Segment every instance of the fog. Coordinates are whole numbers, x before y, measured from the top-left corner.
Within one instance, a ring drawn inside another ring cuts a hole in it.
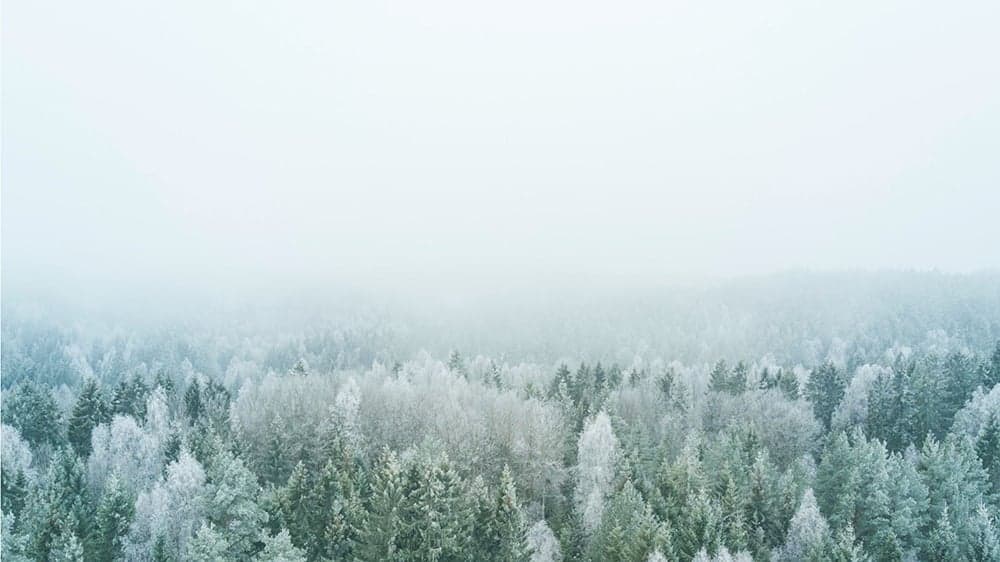
[[[463,285],[545,281],[556,287],[598,280],[647,284],[791,270],[908,269],[965,272],[999,267],[1000,162],[995,155],[1000,124],[1000,38],[995,31],[1000,6],[990,1],[934,6],[898,1],[873,3],[531,2],[67,2],[7,1],[3,19],[3,272],[5,289],[183,286],[214,290],[330,283]]]

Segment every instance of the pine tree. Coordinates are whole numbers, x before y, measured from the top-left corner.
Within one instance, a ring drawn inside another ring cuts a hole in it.
[[[949,528],[957,537],[957,545],[962,556],[967,555],[973,541],[974,530],[972,523],[976,509],[987,499],[988,478],[970,442],[963,438],[949,435],[943,443],[929,438],[921,451],[918,469],[928,489],[928,521],[936,527],[941,527],[944,533],[942,517],[946,510],[949,515]],[[928,547],[924,554],[930,557],[935,547]]]
[[[60,412],[49,387],[28,380],[20,383],[4,397],[3,407],[0,411],[4,423],[8,424],[18,430],[22,438],[34,447],[47,443],[57,445],[63,440],[58,430],[60,426]]]
[[[188,546],[187,552],[184,558],[192,562],[215,562],[228,559],[239,559],[237,558],[229,558],[230,546],[225,539],[224,535],[215,529],[209,523],[203,523]]]
[[[715,365],[710,374],[709,379],[709,389],[718,392],[725,392],[729,390],[730,386],[730,376],[728,366],[724,360],[719,360]]]
[[[210,486],[206,511],[208,521],[226,544],[228,559],[247,559],[257,548],[257,539],[260,531],[267,523],[269,515],[258,505],[257,500],[261,492],[256,476],[247,468],[240,459],[227,452],[221,452],[214,457],[209,467],[208,475]]]
[[[293,544],[287,530],[282,530],[275,535],[264,537],[262,541],[264,545],[263,550],[253,559],[258,562],[306,562],[307,559],[304,552]]]
[[[829,562],[868,562],[870,559],[864,551],[861,545],[857,543],[853,527],[849,526],[839,532],[826,554],[825,560]]]
[[[313,533],[311,505],[309,501],[312,485],[311,479],[305,464],[300,461],[292,471],[285,486],[278,492],[277,499],[278,509],[285,527],[291,539],[297,546],[304,547],[309,545],[313,537]]]
[[[467,374],[464,361],[460,353],[456,350],[452,350],[450,353],[447,365],[450,371],[455,374],[463,377],[467,377]]]
[[[189,420],[193,423],[201,416],[203,407],[202,408],[201,384],[196,377],[188,387],[184,395],[184,402],[185,414]]]
[[[509,467],[505,466],[501,475],[495,511],[493,515],[493,525],[496,535],[495,559],[499,562],[513,562],[526,561],[528,557],[525,528],[518,501],[515,484],[510,472]]]
[[[830,538],[829,526],[821,513],[811,489],[807,489],[803,496],[799,507],[792,519],[786,540],[775,558],[780,561],[795,562],[809,560],[822,560]]]
[[[74,406],[68,422],[68,437],[70,444],[78,455],[85,458],[91,453],[91,433],[98,424],[109,421],[110,417],[107,405],[101,395],[100,388],[96,380],[91,378],[86,381],[80,394]]]
[[[626,481],[621,490],[611,499],[601,526],[594,535],[589,546],[589,559],[596,561],[635,561],[640,562],[648,557],[653,551],[669,552],[670,543],[667,528],[657,520],[651,509],[647,506],[631,482]]]
[[[362,509],[353,489],[353,482],[330,459],[322,470],[311,495],[311,505],[317,519],[312,530],[315,536],[321,539],[315,552],[329,559],[350,559],[354,546],[358,539],[362,515]]]
[[[1000,412],[994,412],[991,416],[976,444],[976,452],[989,477],[992,494],[1000,496]]]
[[[781,369],[777,376],[777,386],[789,400],[796,400],[799,398],[800,392],[798,379],[793,371],[789,369]]]
[[[1000,383],[1000,340],[998,340],[990,357],[989,362],[983,367],[982,383],[985,388],[989,389]]]
[[[8,474],[9,471],[5,467],[0,473],[0,510],[4,514],[10,514],[16,519],[20,517],[26,502],[29,490],[27,478],[23,470],[19,470],[14,474]]]
[[[386,449],[382,453],[372,472],[364,523],[359,543],[357,547],[358,557],[364,560],[382,560],[399,559],[400,554],[398,546],[402,530],[401,510],[404,498],[400,465],[394,453]]]
[[[927,551],[928,558],[934,560],[959,560],[960,553],[959,538],[953,528],[947,504],[945,505],[931,532],[928,540]]]
[[[78,542],[80,537],[87,537],[90,532],[91,515],[88,506],[90,504],[84,465],[69,449],[60,450],[49,466],[45,479],[38,491],[30,496],[29,503],[25,509],[25,522],[29,530],[32,541],[29,546],[30,554],[39,559],[49,559],[61,539],[69,540],[70,535]],[[69,544],[64,541],[62,546]]]
[[[846,382],[843,376],[832,363],[826,363],[813,370],[806,385],[806,394],[813,406],[817,419],[822,423],[824,428],[829,429],[833,412],[842,399],[846,386]]]
[[[971,559],[985,561],[1000,560],[1000,531],[995,516],[991,514],[989,508],[984,504],[979,504],[972,524],[975,530],[974,541],[972,545]]]
[[[151,555],[152,562],[172,562],[175,561],[167,546],[166,538],[161,535],[155,540]]]
[[[749,366],[741,359],[733,369],[730,375],[728,389],[731,394],[740,394],[746,390],[749,376]]]
[[[816,474],[816,501],[836,529],[842,529],[853,522],[855,510],[859,497],[861,477],[852,446],[845,434],[841,432],[833,437],[823,452],[822,459]]]
[[[97,508],[93,530],[87,543],[88,559],[97,560],[116,560],[122,555],[123,542],[134,514],[134,500],[116,474],[113,474],[106,485],[104,494]]]
[[[141,377],[133,376],[118,383],[113,394],[110,407],[114,414],[127,415],[131,416],[137,420],[144,421],[146,416],[146,405],[149,389]],[[172,391],[172,382],[170,386]]]
[[[46,560],[53,562],[85,562],[83,544],[79,537],[75,531],[76,523],[70,518],[65,518],[59,521],[60,532],[53,543],[52,548]]]

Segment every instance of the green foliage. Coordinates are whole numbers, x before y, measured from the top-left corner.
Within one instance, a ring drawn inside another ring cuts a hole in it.
[[[105,487],[105,491],[97,508],[93,529],[86,544],[88,559],[95,560],[114,560],[119,558],[123,551],[123,541],[128,530],[134,514],[134,499],[117,476],[112,475]]]
[[[62,437],[59,432],[60,422],[60,413],[49,387],[27,380],[17,385],[4,399],[2,413],[3,422],[17,429],[22,437],[34,447],[46,444],[56,445],[62,442]]]
[[[806,385],[805,392],[813,407],[815,415],[825,428],[829,429],[833,412],[842,399],[846,386],[845,375],[831,363],[826,363],[813,370]]]
[[[91,433],[98,424],[110,421],[110,415],[109,408],[101,394],[100,387],[95,379],[87,379],[70,415],[67,432],[69,442],[76,454],[85,458],[91,453]]]

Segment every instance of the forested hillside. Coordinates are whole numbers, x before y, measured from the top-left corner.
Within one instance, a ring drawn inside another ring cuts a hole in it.
[[[780,276],[691,288],[488,300],[484,297],[448,304],[387,302],[243,303],[238,308],[160,311],[154,301],[130,315],[113,316],[4,295],[2,347],[2,555],[4,560],[270,560],[723,561],[1000,560],[1000,280],[994,275],[858,274]]]

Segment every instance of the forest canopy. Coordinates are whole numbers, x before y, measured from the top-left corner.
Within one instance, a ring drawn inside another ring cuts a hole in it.
[[[294,303],[260,302],[200,311],[145,309],[105,320],[80,306],[5,296],[3,314],[2,497],[5,560],[628,560],[997,560],[1000,555],[1000,280],[991,275],[898,274],[802,275],[737,280],[708,287],[600,295],[587,302],[522,295],[519,302],[465,301],[460,307],[406,306],[356,298]]]

